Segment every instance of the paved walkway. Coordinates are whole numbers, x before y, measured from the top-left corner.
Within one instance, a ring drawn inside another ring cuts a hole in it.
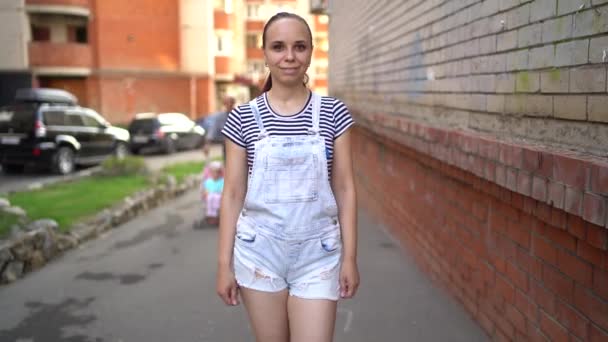
[[[231,342],[252,341],[243,307],[231,308],[223,305],[215,293],[216,229],[193,229],[193,222],[201,217],[201,207],[196,190],[132,220],[95,240],[90,241],[16,283],[0,287],[0,341],[143,342],[191,342]],[[428,281],[381,228],[361,210],[359,262],[362,279],[360,291],[355,299],[340,302],[335,342],[464,341],[486,341],[487,337],[458,304]]]

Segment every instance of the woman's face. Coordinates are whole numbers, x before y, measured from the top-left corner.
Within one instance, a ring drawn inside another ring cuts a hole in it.
[[[311,60],[312,52],[312,45],[306,25],[295,18],[281,18],[274,22],[267,28],[264,52],[266,62],[272,75],[273,83],[277,82],[286,85],[291,85],[302,84],[306,72]]]

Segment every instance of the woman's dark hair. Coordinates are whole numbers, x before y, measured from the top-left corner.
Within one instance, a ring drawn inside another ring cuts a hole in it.
[[[266,46],[266,35],[268,27],[274,22],[280,19],[286,18],[290,18],[295,19],[299,21],[304,24],[308,32],[310,41],[312,47],[312,33],[310,28],[308,24],[305,19],[298,15],[293,13],[283,12],[279,12],[270,18],[266,23],[263,29],[262,40],[262,48],[264,49]],[[272,87],[272,79],[269,73],[262,89],[262,93],[269,91]],[[308,79],[308,75],[305,75],[304,85],[306,86]]]

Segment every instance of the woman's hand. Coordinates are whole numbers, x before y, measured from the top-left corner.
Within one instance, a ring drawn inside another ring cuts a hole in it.
[[[216,284],[217,293],[226,305],[230,305],[234,306],[239,304],[239,300],[238,298],[239,294],[238,287],[233,271],[228,267],[224,267],[220,266],[218,269]]]
[[[346,299],[353,298],[355,295],[359,285],[359,274],[358,267],[356,261],[350,260],[344,260],[341,266],[340,275],[340,296]]]

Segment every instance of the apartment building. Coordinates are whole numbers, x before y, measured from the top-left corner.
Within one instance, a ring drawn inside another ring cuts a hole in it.
[[[6,104],[13,97],[15,89],[28,86],[62,88],[75,94],[82,105],[94,108],[116,123],[128,122],[135,113],[151,111],[174,111],[183,112],[194,118],[219,110],[222,96],[229,94],[244,102],[257,93],[266,76],[261,47],[261,36],[264,22],[277,11],[290,11],[300,14],[308,20],[314,32],[316,49],[310,72],[310,87],[322,93],[327,93],[327,16],[312,13],[310,0],[157,0],[151,1],[137,0],[6,0],[0,4],[0,42],[7,51],[0,56],[0,104]]]

